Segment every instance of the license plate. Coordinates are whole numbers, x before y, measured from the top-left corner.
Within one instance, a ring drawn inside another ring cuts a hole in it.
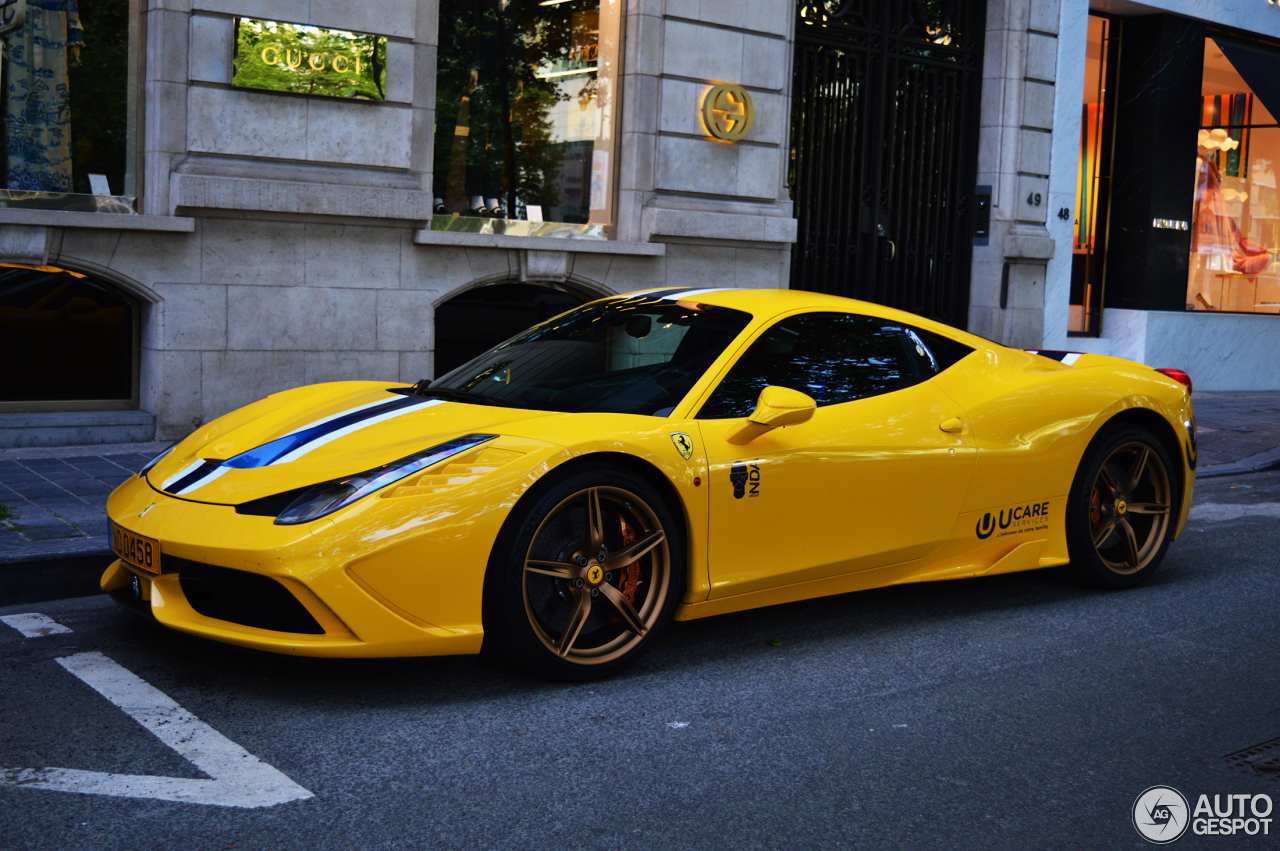
[[[112,523],[111,528],[112,549],[121,559],[142,570],[155,574],[161,574],[161,547],[158,541],[129,531]]]

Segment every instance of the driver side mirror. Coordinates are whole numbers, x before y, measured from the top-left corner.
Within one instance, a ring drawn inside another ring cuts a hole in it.
[[[767,386],[761,392],[754,412],[734,427],[726,436],[728,443],[743,446],[771,429],[803,423],[811,419],[816,409],[816,403],[814,399],[798,391],[778,386]]]

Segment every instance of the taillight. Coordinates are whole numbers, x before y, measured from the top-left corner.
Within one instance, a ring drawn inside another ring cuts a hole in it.
[[[1178,369],[1168,368],[1156,369],[1156,371],[1186,386],[1188,393],[1192,393],[1192,379],[1186,372]]]

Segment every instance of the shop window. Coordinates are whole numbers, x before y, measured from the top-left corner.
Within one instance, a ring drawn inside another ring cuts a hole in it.
[[[1114,89],[1119,22],[1093,13],[1089,17],[1081,127],[1068,332],[1072,336],[1097,336],[1100,331],[1107,215],[1109,207],[1111,156],[1114,122],[1109,95]]]
[[[440,0],[434,174],[435,211],[432,226],[436,230],[533,235],[567,234],[604,238],[612,221],[618,89],[619,28],[622,0]]]
[[[130,58],[137,57],[134,0],[26,0],[24,14],[10,19],[7,26],[17,25],[0,39],[0,99],[4,117],[0,124],[5,154],[0,206],[133,213],[136,190],[132,152],[135,108],[130,76]],[[21,4],[5,4],[5,13]],[[7,24],[0,16],[0,29]]]
[[[442,376],[502,342],[536,324],[578,306],[588,299],[572,293],[533,284],[502,283],[489,285],[466,291],[440,305],[435,312],[435,376]]]
[[[0,411],[89,407],[120,408],[137,406],[136,372],[138,305],[109,284],[79,273],[50,266],[37,267],[0,264]]]
[[[1280,198],[1277,194],[1276,174],[1280,161],[1280,75],[1280,50],[1216,35],[1205,39],[1200,128],[1197,132],[1197,156],[1186,306],[1187,310],[1280,313]],[[1183,222],[1156,223],[1152,226],[1183,227]]]

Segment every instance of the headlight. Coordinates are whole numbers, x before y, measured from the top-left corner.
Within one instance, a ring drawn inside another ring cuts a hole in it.
[[[279,525],[293,525],[308,522],[340,510],[365,496],[441,461],[494,439],[496,435],[472,434],[449,441],[379,467],[361,473],[319,484],[309,489],[290,504],[274,521]]]
[[[170,453],[177,444],[175,444],[164,450],[156,456],[141,469],[138,474],[139,477],[143,477],[163,459]]]

